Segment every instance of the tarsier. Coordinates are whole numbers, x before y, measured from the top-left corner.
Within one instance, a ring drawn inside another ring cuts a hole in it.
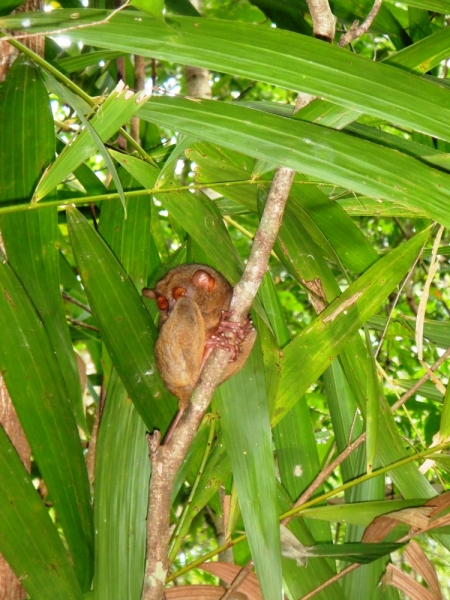
[[[159,336],[155,346],[156,366],[168,390],[177,397],[179,410],[166,438],[166,442],[187,407],[206,360],[215,347],[221,347],[230,352],[230,360],[220,382],[222,383],[242,368],[250,353],[257,334],[249,319],[242,325],[226,320],[232,315],[229,311],[233,288],[221,274],[209,266],[198,264],[185,264],[173,268],[159,281],[154,289],[143,289],[143,295],[156,300],[160,313]]]

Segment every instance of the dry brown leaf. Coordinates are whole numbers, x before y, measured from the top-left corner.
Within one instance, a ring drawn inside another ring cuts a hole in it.
[[[242,569],[240,567],[233,564],[222,562],[209,562],[201,565],[199,568],[208,572],[218,577],[230,585]],[[249,600],[264,600],[261,592],[256,574],[252,571],[239,587],[239,591],[246,595]]]
[[[281,524],[280,527],[281,552],[284,557],[296,560],[297,565],[301,567],[307,563],[308,553],[307,549],[285,525]]]
[[[400,522],[416,529],[426,529],[429,524],[429,517],[432,512],[432,507],[426,506],[421,507],[409,508],[397,511],[375,518],[369,526],[365,530],[362,541],[366,543],[376,543],[382,541]]]
[[[383,578],[383,583],[390,585],[400,590],[407,596],[413,600],[437,600],[433,593],[420,584],[407,574],[402,571],[397,567],[391,564],[388,564],[385,575]]]
[[[192,585],[190,586],[177,586],[165,590],[165,596],[167,600],[195,600],[199,599],[204,600],[220,600],[226,590],[225,588],[219,586],[205,585]],[[245,593],[237,592],[232,595],[232,600],[251,600]]]
[[[432,530],[450,525],[450,514],[448,514],[444,516],[436,519],[430,522],[428,530]]]
[[[374,519],[367,527],[365,530],[361,541],[364,543],[376,543],[382,541],[398,524],[397,522],[387,516],[383,515]]]
[[[427,528],[429,526],[430,516],[432,512],[432,507],[422,506],[424,507],[407,508],[390,514],[389,516],[396,521],[403,523],[419,530]]]
[[[425,554],[423,550],[415,540],[411,540],[404,551],[404,555],[413,569],[420,575],[421,575],[438,600],[442,600],[442,594],[440,585],[434,568],[432,564]]]
[[[434,517],[437,513],[438,514],[443,510],[450,507],[450,491],[448,491],[432,498],[426,502],[425,506],[429,506],[433,508],[433,510],[430,517]]]

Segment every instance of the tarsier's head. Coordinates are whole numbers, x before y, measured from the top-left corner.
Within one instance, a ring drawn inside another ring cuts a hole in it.
[[[143,295],[156,300],[160,313],[160,323],[163,324],[167,320],[174,305],[181,298],[188,298],[197,304],[208,327],[214,326],[220,317],[221,310],[228,310],[232,295],[232,287],[222,275],[210,266],[199,264],[184,264],[173,268],[157,283],[154,289],[147,288],[142,291]]]

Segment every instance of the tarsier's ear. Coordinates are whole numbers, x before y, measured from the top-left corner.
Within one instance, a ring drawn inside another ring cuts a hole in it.
[[[199,269],[194,274],[192,278],[192,282],[196,285],[207,290],[213,290],[215,283],[215,279],[207,271]]]
[[[143,288],[142,291],[142,295],[148,298],[152,299],[156,299],[156,297],[157,297],[154,289],[147,288]]]

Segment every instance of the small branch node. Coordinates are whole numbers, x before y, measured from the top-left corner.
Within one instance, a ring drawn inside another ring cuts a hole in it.
[[[147,433],[147,440],[149,449],[150,457],[153,458],[156,454],[160,446],[161,442],[161,434],[159,430],[154,430],[153,434]]]

